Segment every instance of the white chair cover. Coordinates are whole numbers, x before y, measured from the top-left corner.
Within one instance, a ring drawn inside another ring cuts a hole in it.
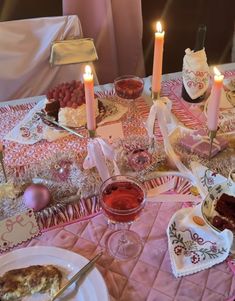
[[[81,79],[84,66],[81,64],[77,64],[51,67],[49,63],[51,44],[54,40],[61,40],[76,36],[77,37],[82,37],[82,32],[81,25],[77,16],[64,16],[60,17],[52,17],[4,22],[0,22],[0,101],[3,101],[44,94],[50,88],[61,82]]]

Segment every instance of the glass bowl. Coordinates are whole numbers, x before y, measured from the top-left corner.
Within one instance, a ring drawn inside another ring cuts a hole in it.
[[[126,75],[116,78],[114,81],[114,85],[116,94],[121,98],[126,99],[136,99],[140,97],[143,91],[144,86],[144,82],[142,78],[132,75]]]

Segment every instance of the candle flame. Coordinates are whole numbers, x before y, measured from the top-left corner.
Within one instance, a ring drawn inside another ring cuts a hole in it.
[[[215,75],[220,76],[221,74],[219,70],[216,68],[218,67],[214,67],[213,70]]]
[[[92,73],[90,65],[86,65],[85,68],[85,74],[89,75],[93,74]]]
[[[160,21],[159,20],[156,24],[157,33],[158,32],[162,32],[162,26]]]

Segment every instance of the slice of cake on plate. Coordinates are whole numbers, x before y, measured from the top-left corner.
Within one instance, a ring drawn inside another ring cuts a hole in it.
[[[213,225],[220,230],[229,229],[235,232],[235,196],[229,195],[225,193],[223,193],[217,201],[215,207],[215,211],[214,215],[212,222]]]

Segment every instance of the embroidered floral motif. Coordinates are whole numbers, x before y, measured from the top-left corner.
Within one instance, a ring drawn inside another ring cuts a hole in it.
[[[29,128],[25,127],[21,127],[20,130],[22,137],[26,138],[27,136],[27,138],[30,137],[30,132]]]
[[[194,264],[198,263],[200,260],[200,255],[199,257],[198,253],[194,252],[192,252],[191,262]]]
[[[221,254],[225,253],[227,250],[224,248],[218,248],[216,242],[206,241],[196,233],[192,233],[190,229],[186,229],[180,232],[186,233],[187,231],[190,235],[191,240],[185,240],[182,234],[177,231],[175,222],[173,222],[169,228],[169,234],[172,239],[171,244],[173,245],[177,244],[174,248],[174,253],[178,256],[182,255],[186,257],[190,257],[191,263],[196,264],[203,260],[217,258]]]
[[[38,133],[42,133],[43,131],[43,126],[41,125],[37,125],[37,131]]]
[[[186,250],[186,248],[182,246],[178,245],[176,247],[175,245],[174,251],[176,255],[181,255],[183,250]]]
[[[184,256],[186,257],[190,257],[192,253],[192,251],[190,251],[186,250],[185,252],[184,250]]]
[[[207,190],[210,191],[214,185],[214,178],[216,177],[217,173],[213,172],[212,174],[211,172],[208,168],[207,171],[206,169],[203,177],[201,177],[201,181],[204,186],[206,186]]]
[[[217,246],[215,242],[210,248],[211,252],[216,253],[218,249],[217,250]]]
[[[208,85],[210,76],[208,72],[206,71],[197,71],[195,72],[191,70],[184,68],[183,71],[183,77],[189,88],[193,88],[192,87],[196,88],[196,87],[200,90],[207,86]]]

